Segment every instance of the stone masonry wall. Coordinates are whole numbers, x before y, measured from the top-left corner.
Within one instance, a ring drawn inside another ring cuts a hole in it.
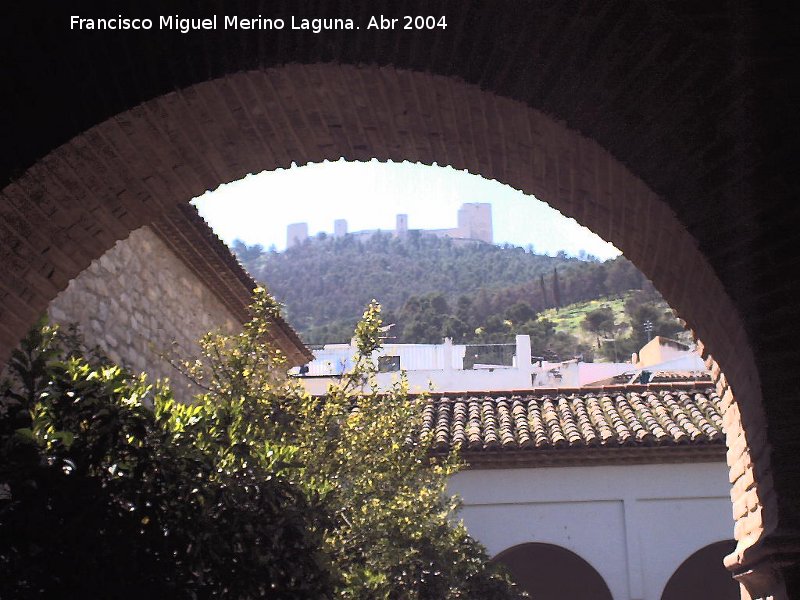
[[[199,351],[197,340],[205,333],[217,328],[233,333],[240,325],[238,320],[149,227],[142,227],[131,234],[129,238],[120,241],[71,282],[49,305],[48,314],[51,320],[60,324],[77,323],[89,345],[98,345],[112,360],[137,372],[145,371],[153,378],[169,378],[178,399],[188,400],[196,387],[170,364],[165,356],[172,353],[183,358],[196,358]]]

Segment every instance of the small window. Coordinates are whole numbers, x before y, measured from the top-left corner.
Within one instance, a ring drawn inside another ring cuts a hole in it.
[[[382,356],[378,358],[378,372],[382,373],[391,372],[395,372],[400,371],[400,356]]]

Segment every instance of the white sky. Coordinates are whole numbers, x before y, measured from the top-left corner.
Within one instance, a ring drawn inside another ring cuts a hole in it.
[[[334,219],[347,219],[349,232],[367,229],[394,230],[396,213],[407,213],[409,229],[455,228],[458,208],[465,202],[491,202],[495,244],[506,242],[524,247],[531,243],[537,252],[553,255],[560,250],[576,256],[581,249],[604,260],[621,254],[617,249],[571,219],[565,217],[545,203],[505,185],[451,168],[408,163],[348,162],[342,160],[260,173],[226,185],[193,200],[199,211],[221,238],[230,245],[237,238],[250,245],[260,243],[267,249],[274,244],[279,251],[285,249],[287,224],[307,221],[311,236],[321,231],[332,233]]]

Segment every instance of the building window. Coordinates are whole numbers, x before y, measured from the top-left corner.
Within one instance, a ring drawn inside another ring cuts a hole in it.
[[[382,356],[378,358],[378,372],[383,373],[392,372],[396,372],[400,371],[400,356]]]

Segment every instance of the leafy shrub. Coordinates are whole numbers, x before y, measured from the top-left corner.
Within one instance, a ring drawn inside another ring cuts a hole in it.
[[[239,450],[225,438],[199,440],[195,429],[199,422],[217,416],[209,407],[176,405],[165,388],[156,387],[116,366],[90,362],[69,353],[52,328],[35,329],[11,358],[0,404],[0,567],[0,598],[140,598],[144,596],[178,598],[310,598],[327,596],[330,586],[327,565],[320,551],[322,510],[310,503],[304,493],[266,460],[256,465],[224,460]]]
[[[424,400],[410,397],[404,382],[382,394],[373,380],[377,369],[370,357],[380,346],[380,306],[372,301],[354,332],[358,349],[353,369],[322,398],[309,396],[297,383],[277,375],[285,371],[283,357],[272,347],[265,325],[279,307],[263,290],[258,290],[253,305],[253,318],[237,336],[209,335],[201,343],[206,360],[193,363],[190,375],[208,390],[200,405],[214,407],[221,414],[229,410],[242,440],[268,440],[288,450],[283,462],[292,479],[303,483],[308,494],[323,498],[333,521],[322,542],[337,576],[335,597],[345,599],[394,599],[439,600],[469,598],[487,600],[517,598],[520,594],[461,525],[451,522],[457,505],[446,493],[447,478],[460,466],[455,454],[433,461],[428,452],[430,440],[419,435]]]
[[[239,335],[208,334],[201,342],[204,359],[185,365],[186,371],[204,391],[191,405],[176,404],[168,390],[97,358],[87,360],[78,344],[65,342],[49,327],[34,330],[12,357],[0,407],[0,597],[171,598],[313,598],[425,600],[507,600],[521,595],[453,516],[458,505],[446,493],[446,480],[459,466],[456,455],[433,459],[428,452],[430,440],[420,435],[422,400],[410,398],[403,382],[388,393],[378,393],[370,354],[380,346],[380,306],[371,303],[356,330],[359,353],[353,370],[323,398],[312,397],[286,376],[285,359],[272,345],[268,324],[280,308],[263,290],[256,290],[250,320]]]

